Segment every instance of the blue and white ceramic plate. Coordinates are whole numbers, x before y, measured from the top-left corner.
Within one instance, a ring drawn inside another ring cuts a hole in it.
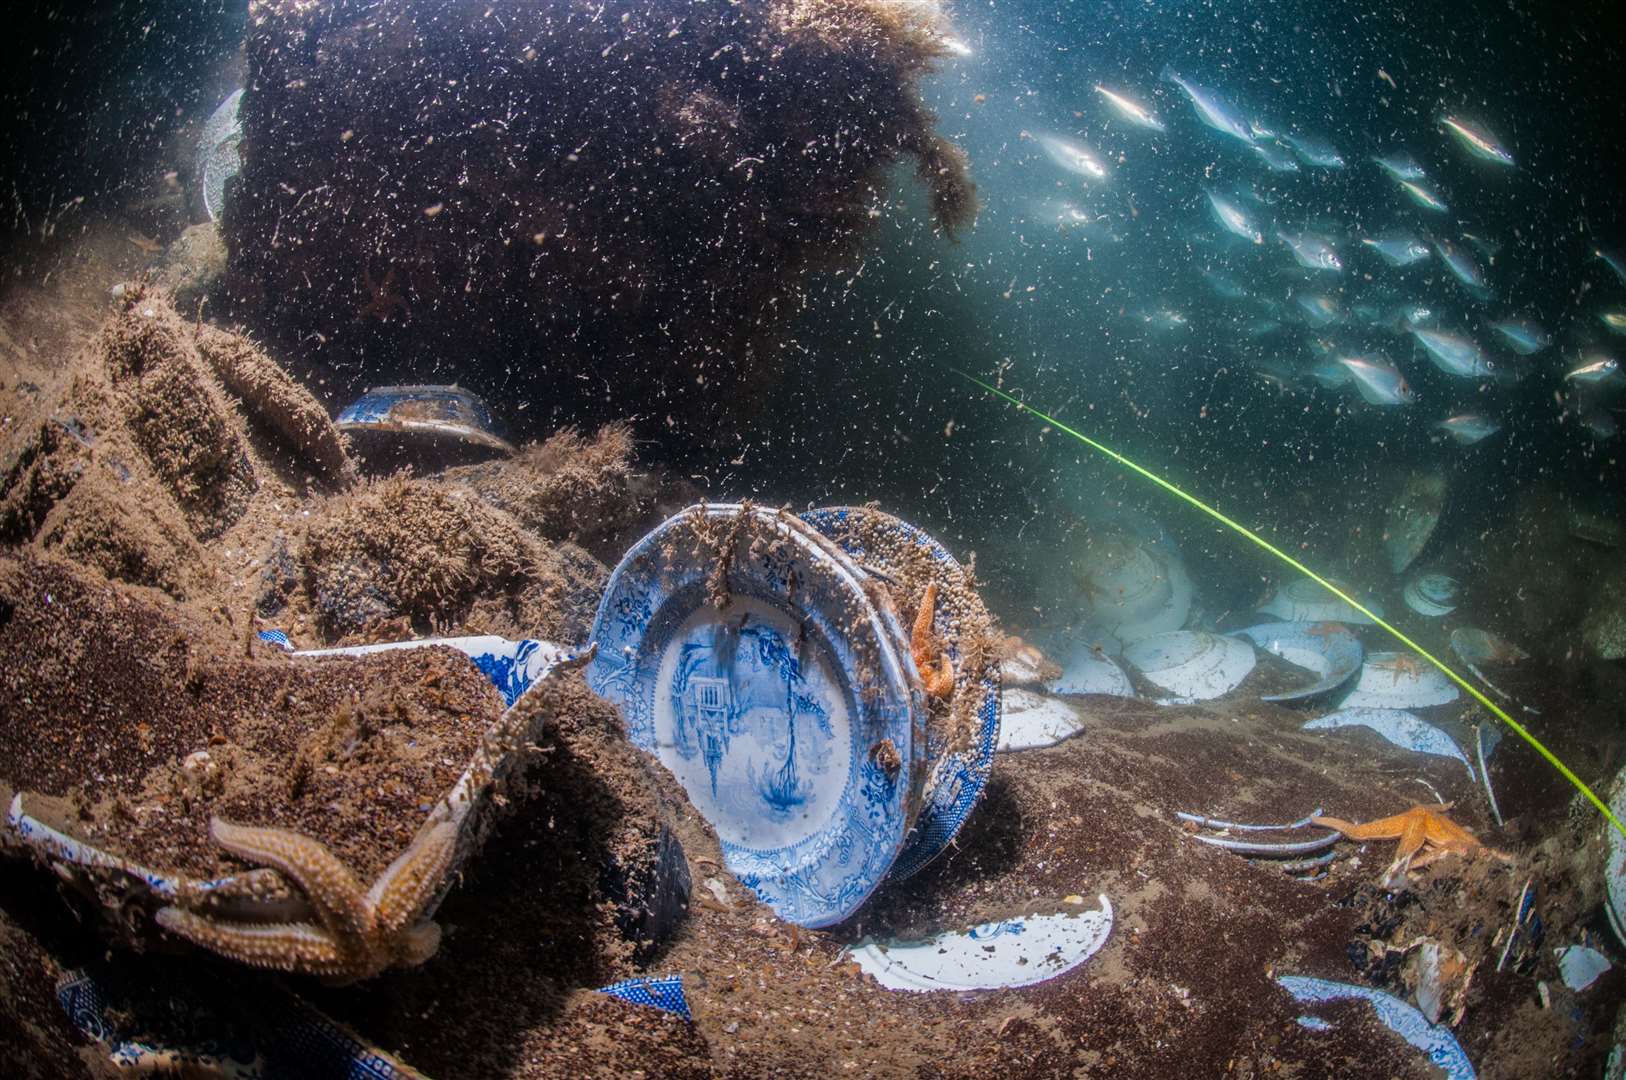
[[[1415,752],[1455,758],[1465,766],[1471,779],[1475,778],[1473,767],[1457,743],[1444,731],[1403,710],[1395,709],[1360,707],[1354,708],[1345,707],[1325,716],[1310,721],[1303,725],[1303,730],[1329,730],[1351,727],[1367,727],[1394,745]]]
[[[950,845],[984,792],[998,743],[1001,718],[1001,687],[999,663],[990,650],[974,650],[988,655],[980,667],[970,671],[973,652],[965,635],[974,627],[992,625],[966,570],[939,542],[913,525],[877,510],[857,507],[827,507],[806,512],[801,518],[836,544],[871,577],[890,587],[919,577],[918,568],[928,568],[940,586],[933,626],[956,673],[953,707],[965,700],[973,710],[968,740],[956,744],[935,728],[927,727],[925,755],[928,770],[920,815],[892,873],[900,881],[924,867]],[[914,668],[908,641],[897,628],[904,662]]]
[[[788,514],[740,505],[697,505],[666,521],[628,552],[609,579],[592,631],[599,652],[586,671],[591,688],[621,708],[632,741],[669,767],[718,834],[728,868],[784,919],[809,927],[832,925],[856,910],[892,868],[918,808],[922,748],[912,729],[918,699],[889,627],[867,597],[857,569],[802,521]]]
[[[503,437],[493,412],[484,400],[467,389],[445,385],[405,385],[373,388],[340,412],[334,426],[354,438],[379,443],[404,440],[421,448],[428,447],[447,453],[466,452],[512,454],[516,449]]]

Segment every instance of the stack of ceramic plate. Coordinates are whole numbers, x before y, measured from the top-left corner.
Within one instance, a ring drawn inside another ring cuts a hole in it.
[[[1433,618],[1448,614],[1456,609],[1460,587],[1456,580],[1442,573],[1421,573],[1410,579],[1403,590],[1403,597],[1407,605],[1418,614]]]
[[[196,183],[202,210],[209,221],[219,220],[224,208],[224,196],[226,183],[241,171],[241,147],[242,133],[239,113],[243,90],[239,88],[226,97],[204,124],[196,148]]]
[[[928,536],[875,511],[819,510],[807,516],[830,533],[790,514],[740,505],[698,505],[668,520],[634,546],[611,575],[592,630],[599,651],[587,674],[593,689],[623,709],[631,740],[667,765],[717,832],[728,868],[783,918],[810,927],[832,925],[854,912],[887,875],[922,865],[946,845],[983,788],[998,724],[997,660],[983,680],[958,657],[951,619],[938,619],[945,654],[956,663],[956,694],[981,692],[976,724],[992,728],[968,743],[941,740],[931,729],[924,692],[888,585],[907,558],[905,545],[940,562],[940,575],[965,574]],[[861,537],[886,540],[856,557],[842,546]],[[945,576],[940,592],[963,597]]]
[[[1092,641],[1114,653],[1148,637],[1180,629],[1189,617],[1195,590],[1178,553],[1167,540],[1147,541],[1125,528],[1112,526],[1091,533],[1084,546],[1069,566],[1072,587],[1079,589],[1081,623],[1089,629]]]

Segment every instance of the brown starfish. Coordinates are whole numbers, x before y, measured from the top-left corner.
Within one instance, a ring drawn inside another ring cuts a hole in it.
[[[1484,846],[1472,833],[1449,819],[1445,812],[1452,808],[1452,802],[1430,805],[1417,805],[1399,814],[1362,824],[1357,824],[1333,817],[1316,817],[1312,819],[1315,824],[1337,830],[1352,841],[1398,839],[1397,855],[1382,879],[1387,884],[1408,870],[1420,868],[1447,855],[1491,854],[1505,861],[1512,861],[1509,855]]]
[[[1409,653],[1396,653],[1392,659],[1385,661],[1376,661],[1373,666],[1393,672],[1392,682],[1397,683],[1403,675],[1414,679],[1420,677],[1424,671],[1424,666],[1420,659]]]
[[[370,890],[364,891],[352,872],[321,841],[290,830],[233,825],[216,818],[210,823],[214,841],[237,856],[275,869],[297,884],[318,922],[259,922],[206,916],[176,906],[161,908],[155,917],[161,927],[218,953],[252,966],[319,975],[340,984],[374,976],[390,966],[418,966],[436,952],[440,937],[439,926],[423,916],[455,854],[458,832],[456,816],[449,820],[427,822],[411,845],[382,873]]]
[[[954,671],[949,657],[942,653],[940,643],[933,632],[933,619],[938,585],[935,581],[927,585],[912,629],[911,651],[927,695],[935,698],[948,696],[954,688]]]

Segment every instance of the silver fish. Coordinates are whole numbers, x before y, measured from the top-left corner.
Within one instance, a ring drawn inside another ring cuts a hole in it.
[[[1097,84],[1093,87],[1120,116],[1137,126],[1157,132],[1165,131],[1165,124],[1149,110],[1132,99]]]
[[[1373,161],[1398,182],[1417,181],[1424,179],[1426,174],[1422,166],[1406,151],[1397,151],[1388,155],[1371,157]]]
[[[1474,156],[1506,166],[1513,167],[1516,163],[1511,155],[1488,129],[1456,116],[1441,117],[1440,123],[1454,134]]]
[[[1336,300],[1324,295],[1301,293],[1295,297],[1296,302],[1310,323],[1318,328],[1327,326],[1340,320],[1342,316],[1342,312]]]
[[[1330,389],[1337,389],[1349,384],[1354,377],[1350,369],[1337,360],[1325,360],[1312,367],[1309,371],[1310,376],[1322,385]]]
[[[1601,249],[1594,249],[1595,256],[1604,261],[1614,272],[1623,284],[1626,284],[1626,261],[1618,253]]]
[[[1612,438],[1619,432],[1618,424],[1610,413],[1601,409],[1591,409],[1581,414],[1580,421],[1594,438],[1600,441],[1604,441]]]
[[[1484,274],[1468,253],[1447,240],[1436,238],[1431,241],[1435,249],[1455,278],[1472,292],[1482,295],[1486,288]]]
[[[1626,335],[1626,311],[1618,310],[1608,310],[1600,313],[1599,318],[1612,333]]]
[[[1432,211],[1442,213],[1448,212],[1448,206],[1438,194],[1418,181],[1409,181],[1401,181],[1400,186],[1414,202],[1423,207]]]
[[[1587,362],[1565,374],[1564,379],[1590,384],[1612,383],[1620,379],[1618,362],[1615,358],[1592,353],[1582,359]]]
[[[1393,233],[1375,237],[1363,237],[1361,243],[1371,248],[1391,267],[1403,267],[1430,257],[1430,251],[1423,242],[1411,234],[1399,233]]]
[[[1477,413],[1463,413],[1448,418],[1440,422],[1437,426],[1447,431],[1454,440],[1461,445],[1472,445],[1498,432],[1502,426],[1498,421]]]
[[[1091,180],[1100,181],[1107,179],[1108,171],[1099,156],[1087,148],[1054,135],[1040,134],[1035,137],[1052,161],[1063,169]]]
[[[1219,224],[1228,231],[1255,244],[1262,244],[1263,240],[1262,232],[1249,216],[1234,202],[1210,189],[1204,189],[1212,211]]]
[[[1411,333],[1425,349],[1437,367],[1448,374],[1460,377],[1475,378],[1490,376],[1495,373],[1495,364],[1478,345],[1464,335],[1420,327],[1412,325]]]
[[[1216,295],[1224,299],[1233,300],[1246,299],[1249,295],[1248,291],[1233,279],[1223,273],[1209,268],[1202,271],[1203,276]]]
[[[1213,90],[1185,79],[1170,68],[1165,66],[1161,77],[1179,86],[1189,98],[1199,118],[1213,129],[1250,145],[1255,141],[1248,123],[1236,108],[1222,98]]]
[[[1417,396],[1399,369],[1382,357],[1357,357],[1341,357],[1337,362],[1348,370],[1361,397],[1373,405],[1390,405],[1413,404]]]
[[[1299,172],[1300,168],[1298,161],[1275,142],[1260,140],[1251,144],[1251,148],[1262,158],[1269,169],[1276,172]]]
[[[1291,135],[1282,135],[1282,140],[1286,142],[1306,164],[1322,168],[1343,169],[1346,165],[1346,161],[1337,149],[1327,141],[1313,136]]]
[[[1299,264],[1309,269],[1338,272],[1342,270],[1342,263],[1335,250],[1327,239],[1316,234],[1307,232],[1293,234],[1277,231],[1277,238],[1289,246]]]
[[[1162,307],[1143,310],[1139,315],[1140,320],[1153,330],[1168,331],[1183,329],[1189,324],[1189,318],[1184,314],[1170,307]]]
[[[1533,321],[1518,319],[1505,319],[1489,323],[1490,328],[1496,331],[1507,341],[1510,348],[1519,355],[1524,356],[1532,355],[1545,349],[1551,344],[1551,337],[1545,329]]]

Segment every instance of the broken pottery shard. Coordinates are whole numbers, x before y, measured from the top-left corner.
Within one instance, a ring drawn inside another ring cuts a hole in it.
[[[1101,909],[1085,912],[1026,916],[984,924],[962,931],[951,931],[923,941],[883,943],[867,940],[850,949],[848,955],[887,989],[915,991],[998,989],[1026,986],[1052,979],[1081,965],[1105,943],[1113,927],[1113,911],[1107,896],[1100,896]]]
[[[1372,988],[1310,977],[1282,975],[1275,980],[1300,1003],[1316,1003],[1355,998],[1368,1001],[1383,1024],[1427,1055],[1432,1065],[1443,1071],[1448,1080],[1474,1080],[1476,1073],[1465,1052],[1448,1028],[1432,1025],[1420,1011],[1397,997]]]
[[[1472,779],[1474,775],[1472,767],[1462,750],[1445,732],[1402,710],[1371,708],[1346,708],[1311,721],[1303,725],[1303,730],[1327,730],[1355,726],[1370,728],[1392,744],[1411,751],[1455,758],[1463,764]]]
[[[1001,752],[1040,748],[1056,744],[1082,731],[1085,726],[1076,707],[1069,703],[1023,687],[1015,687],[1003,691],[1003,708],[997,750]]]

